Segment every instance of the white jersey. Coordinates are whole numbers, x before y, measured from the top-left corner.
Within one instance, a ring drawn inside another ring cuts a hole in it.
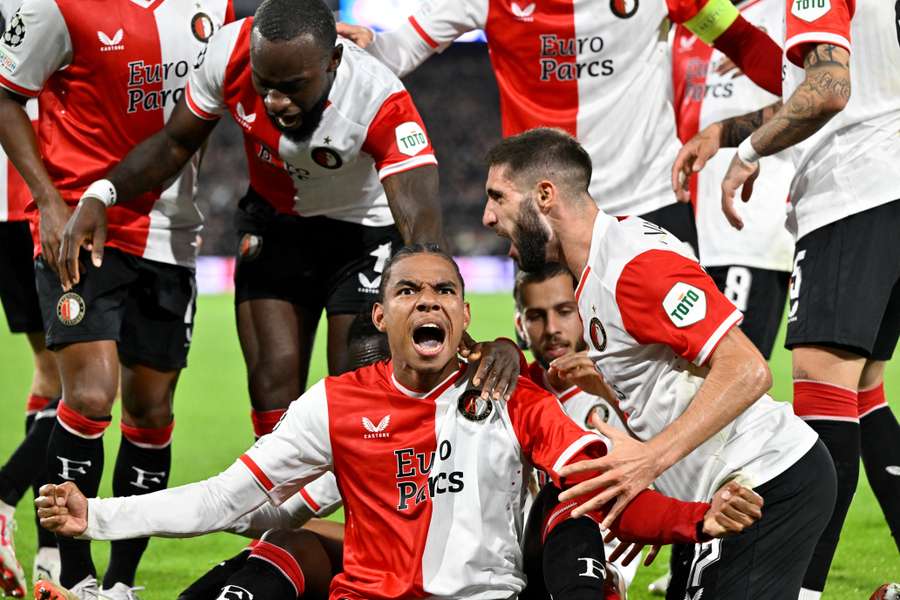
[[[644,214],[675,202],[668,173],[679,148],[670,98],[669,52],[664,39],[660,41],[660,25],[669,13],[665,0],[562,0],[541,3],[530,0],[425,0],[408,22],[395,31],[378,34],[368,49],[400,76],[415,68],[436,51],[441,51],[459,36],[471,30],[484,29],[499,90],[503,136],[510,136],[538,126],[560,127],[575,136],[591,156],[594,170],[589,193],[608,214],[625,215]]]
[[[851,97],[845,108],[814,135],[792,148],[797,173],[791,188],[793,211],[790,222],[798,238],[825,225],[900,198],[900,61],[900,47],[894,3],[884,0],[829,0],[825,2],[786,2],[786,18],[783,95],[786,100],[804,80],[805,74],[802,68],[803,48],[812,43],[827,43],[845,47],[850,53]]]
[[[248,18],[227,26],[213,36],[202,64],[192,73],[186,95],[188,107],[198,118],[215,120],[228,111],[244,132],[251,187],[280,213],[307,216],[323,216],[369,226],[387,226],[393,221],[381,180],[392,175],[437,162],[422,121],[409,95],[398,78],[383,65],[349,41],[341,39],[344,50],[321,122],[308,141],[298,142],[281,133],[267,115],[263,100],[252,85],[249,50],[252,19]]]
[[[106,176],[133,147],[161,129],[180,98],[191,69],[213,32],[234,17],[230,0],[199,0],[191,3],[178,0],[106,0],[89,8],[81,0],[24,0],[0,41],[0,86],[29,99],[40,95],[41,116],[38,125],[39,150],[53,184],[70,207],[74,207],[89,184]],[[202,216],[193,201],[198,156],[172,183],[144,194],[125,205],[109,207],[106,245],[146,259],[190,267],[194,265]],[[33,226],[34,244],[39,250],[38,228]]]
[[[576,292],[589,351],[608,382],[616,392],[630,430],[641,439],[651,439],[684,412],[705,379],[695,374],[707,361],[726,332],[741,321],[741,314],[717,289],[714,283],[691,257],[689,248],[659,227],[635,217],[619,221],[600,212],[595,222],[589,258]],[[765,395],[730,424],[660,476],[654,484],[663,493],[684,500],[708,500],[723,483],[736,476],[747,486],[757,486],[774,478],[799,460],[815,443],[816,434],[792,412],[790,404],[778,402]]]
[[[727,152],[718,152],[691,181],[690,190],[696,218],[700,263],[704,266],[728,266],[735,265],[786,272],[791,271],[793,254],[793,238],[785,225],[790,184],[795,172],[789,150],[762,158],[760,175],[754,185],[753,195],[750,203],[736,202],[744,222],[744,227],[740,232],[730,225],[721,209],[721,184],[733,155]],[[724,54],[703,43],[684,26],[680,25],[673,30],[672,53],[674,102],[679,136],[684,143],[712,123],[758,110],[780,100],[756,85],[745,75],[735,75],[735,71],[722,75],[717,74],[716,69],[726,58]],[[752,24],[764,30],[775,40],[783,39],[782,0],[750,0],[739,5],[742,16]]]

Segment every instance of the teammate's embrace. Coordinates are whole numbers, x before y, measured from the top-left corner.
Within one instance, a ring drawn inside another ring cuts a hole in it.
[[[235,281],[235,297],[238,331],[246,364],[256,435],[268,433],[291,401],[305,390],[313,341],[323,308],[328,314],[328,367],[333,375],[347,369],[346,339],[351,320],[374,301],[385,261],[402,242],[441,242],[442,233],[436,160],[420,116],[404,86],[386,67],[345,39],[337,39],[334,18],[322,0],[266,0],[254,15],[217,31],[164,129],[137,147],[85,196],[67,231],[63,282],[78,281],[77,253],[82,242],[104,234],[104,206],[114,201],[131,207],[140,193],[159,184],[181,168],[208,137],[222,115],[229,113],[243,131],[251,186],[239,206],[236,226],[241,237]]]
[[[454,261],[435,247],[418,246],[400,250],[386,266],[381,287],[382,300],[373,307],[373,321],[388,337],[392,360],[318,382],[291,406],[277,428],[259,441],[224,472],[205,481],[142,496],[87,500],[73,483],[45,486],[37,502],[42,524],[64,534],[98,539],[148,535],[186,536],[220,529],[267,501],[278,504],[293,496],[304,483],[332,469],[340,486],[346,513],[343,571],[331,581],[330,596],[335,599],[513,597],[524,589],[520,543],[524,486],[530,463],[545,470],[559,486],[578,482],[559,478],[559,469],[574,461],[606,452],[604,437],[582,430],[564,414],[556,399],[523,378],[509,400],[483,400],[467,391],[466,365],[460,364],[455,351],[470,320],[462,280]],[[655,541],[694,540],[741,530],[758,516],[761,498],[734,484],[729,498],[718,496],[714,505],[679,502],[647,490],[639,494],[613,526],[622,536]],[[549,592],[556,597],[595,599],[601,597],[602,573],[592,569],[586,576],[584,559],[602,560],[602,543],[594,520],[566,518],[577,501],[561,507],[546,524],[547,544],[557,536],[593,541],[578,547],[589,551],[556,568]],[[271,576],[291,578],[292,588],[302,595],[304,576],[297,562],[284,555]],[[248,589],[247,597],[272,598]],[[560,544],[560,552],[576,547],[570,542]]]

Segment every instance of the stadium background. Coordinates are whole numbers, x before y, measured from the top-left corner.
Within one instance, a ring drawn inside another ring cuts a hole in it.
[[[252,441],[244,368],[235,331],[232,297],[228,294],[231,256],[237,243],[231,219],[235,205],[246,189],[245,158],[238,128],[225,118],[214,134],[202,167],[199,202],[206,217],[199,272],[203,294],[199,299],[190,364],[181,377],[176,396],[176,418],[171,485],[176,485],[211,476],[229,465]],[[456,44],[404,79],[426,123],[441,164],[441,197],[451,251],[467,258],[463,266],[469,288],[489,292],[469,295],[473,306],[473,334],[478,339],[511,335],[513,303],[508,291],[512,270],[505,258],[487,256],[505,254],[506,244],[480,225],[485,174],[483,156],[500,135],[497,92],[484,43]],[[882,582],[900,579],[900,562],[877,504],[861,469],[860,483],[829,578],[825,600],[864,600]],[[194,577],[241,548],[243,540],[225,533],[189,540],[154,540],[141,564],[137,584],[148,587],[140,596],[146,600],[173,599]],[[3,400],[0,424],[0,456],[7,457],[21,438],[22,422],[20,415],[30,380],[30,355],[25,338],[4,332],[0,336],[0,394]],[[29,575],[35,546],[29,494],[18,509],[17,552]],[[790,357],[779,341],[771,362],[775,383],[772,393],[777,399],[791,401]],[[650,598],[645,586],[665,571],[666,553],[650,569],[640,568],[630,599]],[[895,361],[886,372],[886,389],[896,414],[900,408],[900,368]],[[310,377],[311,383],[325,374],[324,348],[316,346]],[[101,573],[107,561],[109,544],[95,543],[94,551]],[[257,3],[253,0],[235,0],[238,15],[251,14]],[[108,456],[115,456],[119,436],[113,429],[105,438]],[[101,495],[109,495],[113,460],[107,460]],[[399,15],[416,0],[373,0],[396,4]],[[328,0],[337,11],[339,0]]]

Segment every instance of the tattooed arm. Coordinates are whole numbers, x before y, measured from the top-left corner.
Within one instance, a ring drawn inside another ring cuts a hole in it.
[[[741,142],[774,117],[783,108],[783,104],[781,100],[754,112],[727,119],[717,123],[720,147],[737,147]]]
[[[841,47],[829,44],[818,44],[809,49],[804,58],[805,79],[773,117],[752,133],[751,137],[742,143],[732,160],[722,184],[722,210],[731,225],[738,229],[743,229],[743,221],[735,208],[733,198],[737,190],[741,187],[741,198],[745,202],[750,199],[754,182],[759,172],[759,157],[774,154],[807,139],[821,129],[825,124],[845,107],[850,98],[851,88],[848,51]]]

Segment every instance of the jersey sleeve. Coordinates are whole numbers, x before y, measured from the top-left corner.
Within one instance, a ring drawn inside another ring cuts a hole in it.
[[[789,61],[802,69],[804,56],[810,45],[822,43],[838,45],[851,52],[851,42],[850,28],[853,11],[851,7],[852,0],[791,0],[786,2],[787,8],[785,23],[785,53]]]
[[[362,150],[372,156],[380,179],[426,165],[436,165],[437,161],[423,122],[407,90],[401,90],[390,95],[384,100],[370,124]]]
[[[712,280],[697,263],[675,252],[663,250],[650,250],[640,254],[627,263],[620,275],[616,287],[616,300],[626,331],[640,344],[664,344],[672,348],[677,354],[699,366],[705,363],[727,331],[742,320],[742,314],[717,288]]]
[[[211,38],[198,59],[198,63],[190,74],[186,89],[185,98],[187,106],[194,115],[203,120],[217,120],[227,109],[224,97],[224,82],[228,62],[240,29],[240,24],[231,24],[217,31]]]
[[[72,54],[72,42],[64,19],[54,0],[25,0],[15,13],[6,17],[6,27],[0,39],[0,85],[12,92],[27,97],[36,97],[52,74],[69,64]]]
[[[272,433],[260,438],[254,446],[238,459],[250,472],[273,504],[280,504],[295,494],[304,486],[332,468],[332,453],[329,430],[328,406],[324,380],[314,385],[297,400],[293,402]]]
[[[416,68],[434,53],[443,51],[457,38],[467,32],[485,27],[490,0],[424,0],[414,14],[410,16],[404,24],[392,31],[377,34],[367,49],[401,78]]]
[[[605,455],[610,444],[607,438],[596,432],[585,431],[567,416],[557,399],[525,378],[520,377],[516,390],[506,406],[512,426],[523,452],[532,464],[547,473],[558,487],[565,487],[566,483],[562,479],[558,471],[568,464]]]

